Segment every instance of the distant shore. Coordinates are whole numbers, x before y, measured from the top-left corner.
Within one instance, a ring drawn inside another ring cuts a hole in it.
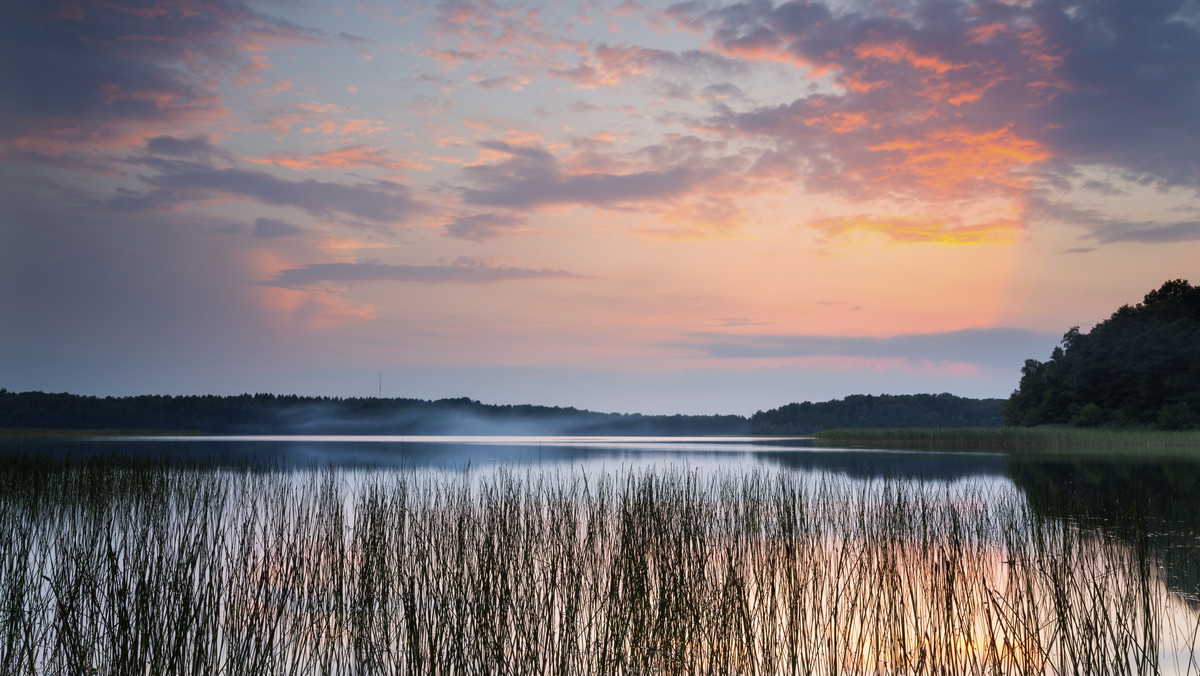
[[[203,432],[195,430],[161,430],[107,429],[54,429],[32,428],[0,428],[0,439],[57,438],[100,437],[145,436],[202,436]]]
[[[999,428],[902,428],[880,429],[830,429],[816,433],[816,438],[824,443],[873,448],[895,447],[909,449],[1002,451],[1011,452],[1038,451],[1126,453],[1131,452],[1183,452],[1200,454],[1200,430],[1176,431],[1055,427],[1003,427]]]

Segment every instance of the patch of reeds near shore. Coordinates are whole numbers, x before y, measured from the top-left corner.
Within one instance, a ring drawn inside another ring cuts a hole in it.
[[[1116,541],[1073,524],[1036,518],[1015,490],[899,481],[864,483],[753,471],[703,475],[686,469],[585,476],[497,471],[482,477],[421,472],[249,472],[92,464],[45,470],[32,460],[0,467],[0,674],[1047,674],[1200,673],[1196,652],[1200,601],[1163,586],[1159,566],[1200,570],[1196,546],[1159,561],[1143,541]]]
[[[1173,454],[1200,455],[1200,431],[1170,431],[1053,427],[1006,427],[995,428],[923,428],[871,429],[832,429],[819,432],[814,436],[823,443],[862,447],[1001,451],[1120,452],[1124,451],[1141,452],[1150,451]]]

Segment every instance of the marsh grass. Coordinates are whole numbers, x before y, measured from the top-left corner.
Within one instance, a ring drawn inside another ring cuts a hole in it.
[[[883,429],[834,429],[821,431],[814,436],[822,442],[857,447],[972,450],[1017,452],[1061,452],[1065,453],[1142,454],[1149,452],[1158,454],[1200,456],[1200,430],[1174,431],[1055,427],[1021,427],[1008,426],[996,428],[905,428]]]
[[[864,483],[730,469],[710,476],[684,469],[589,475],[496,471],[485,476],[328,470],[289,473],[192,469],[96,463],[45,468],[30,460],[0,468],[0,632],[0,674],[891,674],[1200,673],[1196,652],[1200,601],[1165,590],[1159,566],[1200,568],[1197,547],[1172,553],[1178,560],[1160,562],[1141,541],[1117,541],[1071,523],[1036,518],[1015,490],[894,480]]]

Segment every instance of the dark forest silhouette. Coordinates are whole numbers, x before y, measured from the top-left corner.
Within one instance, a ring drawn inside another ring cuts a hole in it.
[[[1086,334],[1071,327],[1046,363],[1029,358],[1023,368],[1019,387],[1005,405],[1005,423],[1016,425],[1070,424],[1081,427],[1107,426],[1118,427],[1151,426],[1169,430],[1186,429],[1196,426],[1200,409],[1200,289],[1183,280],[1172,280],[1146,295],[1137,306],[1125,305]]]
[[[833,427],[976,427],[1001,425],[1001,399],[976,400],[947,394],[889,395],[855,395],[833,401],[795,403],[750,415],[651,415],[595,412],[573,408],[529,405],[490,405],[466,398],[434,400],[391,398],[339,398],[265,394],[226,396],[165,396],[97,397],[60,393],[0,391],[0,428],[17,429],[194,431],[211,434],[561,434],[590,435],[739,435],[744,434],[805,435]]]

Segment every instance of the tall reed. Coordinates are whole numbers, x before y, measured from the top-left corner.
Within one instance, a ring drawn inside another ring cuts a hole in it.
[[[1037,518],[1015,490],[894,480],[863,483],[785,473],[673,470],[577,475],[499,470],[483,476],[329,470],[286,473],[103,465],[45,468],[16,462],[0,470],[1,674],[892,674],[1199,673],[1200,599],[1163,586],[1160,565],[1200,570],[1199,548],[1175,550],[1163,561],[1141,540],[1116,540],[1072,522]]]

